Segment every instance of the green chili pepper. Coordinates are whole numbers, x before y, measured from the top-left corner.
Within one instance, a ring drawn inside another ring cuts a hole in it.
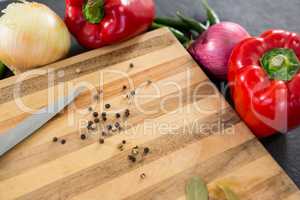
[[[177,12],[177,16],[179,17],[181,21],[187,24],[191,30],[194,30],[198,32],[199,33],[201,33],[205,31],[206,30],[207,30],[206,26],[192,18],[182,15],[180,12]]]
[[[158,24],[164,25],[175,28],[179,30],[185,31],[189,31],[189,26],[185,23],[180,20],[168,17],[158,17],[153,21]]]
[[[207,1],[208,0],[202,0],[203,6],[205,7],[207,14],[208,21],[210,22],[210,25],[216,24],[220,22],[220,20],[218,16],[214,10],[210,7]]]
[[[153,23],[151,27],[151,29],[156,29],[164,27],[170,28],[169,29],[182,44],[184,44],[188,42],[189,42],[190,39],[189,38],[185,36],[185,34],[178,30],[172,27],[166,26],[161,24],[155,23]]]

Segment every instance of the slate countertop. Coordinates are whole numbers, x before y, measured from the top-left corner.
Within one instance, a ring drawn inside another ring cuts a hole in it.
[[[287,0],[289,1],[278,0],[209,0],[210,4],[220,16],[223,21],[231,21],[239,23],[243,26],[253,35],[258,35],[266,29],[275,28],[279,28],[297,32],[300,33],[300,0]],[[297,185],[300,187],[300,128],[298,128],[285,135],[279,135],[266,139],[262,141],[264,145],[276,160],[284,169]],[[178,10],[179,10],[186,14],[201,19],[205,15],[201,5],[201,0],[156,0],[157,6],[157,11],[158,15],[167,15],[171,16]],[[62,16],[64,15],[64,0],[36,0],[48,5],[59,14]],[[73,39],[72,49],[71,54],[74,55],[84,51]],[[8,0],[0,1],[0,8],[1,10],[6,7]]]

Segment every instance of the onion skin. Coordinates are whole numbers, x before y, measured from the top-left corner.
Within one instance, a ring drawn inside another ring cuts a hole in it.
[[[190,46],[188,50],[190,53],[199,64],[202,65],[204,70],[215,79],[223,81],[227,80],[228,67],[228,63],[231,53],[233,49],[238,43],[247,38],[250,37],[249,33],[242,27],[238,24],[231,22],[221,22],[212,26],[206,31]]]
[[[70,35],[66,26],[61,18],[47,6],[39,3],[31,2],[11,3],[4,11],[4,15],[0,19],[0,60],[12,70],[17,73],[41,66],[54,62],[66,56],[70,48],[71,42]]]

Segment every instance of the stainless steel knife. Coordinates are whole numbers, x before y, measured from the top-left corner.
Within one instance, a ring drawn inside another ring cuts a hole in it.
[[[60,112],[76,98],[82,92],[83,88],[79,88],[73,92],[68,96],[63,97],[57,100],[55,103],[43,108],[30,116],[16,126],[16,127],[9,130],[3,133],[0,133],[0,157],[16,145],[28,137],[40,128]],[[51,112],[48,111],[50,110]]]

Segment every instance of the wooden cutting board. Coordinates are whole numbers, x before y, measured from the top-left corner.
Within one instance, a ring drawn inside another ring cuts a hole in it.
[[[55,63],[30,74],[20,75],[0,82],[0,133],[12,127],[29,115],[24,108],[39,109],[54,101],[47,97],[54,94],[54,99],[67,95],[75,85],[84,84],[97,90],[82,93],[75,102],[28,139],[0,158],[0,200],[17,199],[73,199],[89,200],[142,199],[170,200],[185,199],[185,185],[191,177],[200,176],[207,182],[212,199],[223,199],[218,195],[217,184],[224,184],[230,187],[239,195],[241,200],[247,199],[260,200],[300,200],[300,192],[287,175],[276,163],[225,101],[191,57],[167,29],[161,29],[143,35],[125,43],[96,50]],[[107,122],[101,122],[96,131],[90,131],[86,140],[80,140],[80,134],[87,132],[85,121],[94,119],[88,111],[90,106],[99,112],[107,112]],[[147,146],[151,152],[144,156],[139,155],[135,164],[127,159],[135,145],[139,147],[140,155]],[[121,125],[123,130],[107,133],[105,127],[118,121]],[[20,97],[14,102],[14,91],[18,91],[17,83],[19,83]],[[131,110],[128,119],[124,115],[125,108]],[[126,143],[121,151],[119,146],[124,139]],[[100,92],[100,100],[95,97],[96,91]],[[111,109],[105,109],[104,104],[111,104]],[[119,113],[123,116],[116,120],[115,113]],[[104,138],[104,144],[99,143],[99,138]],[[135,95],[127,96],[131,91],[135,91]],[[58,142],[53,142],[53,137],[58,137]],[[60,144],[63,139],[67,140],[65,144]],[[101,136],[104,129],[107,135]],[[125,84],[127,89],[123,90]]]

